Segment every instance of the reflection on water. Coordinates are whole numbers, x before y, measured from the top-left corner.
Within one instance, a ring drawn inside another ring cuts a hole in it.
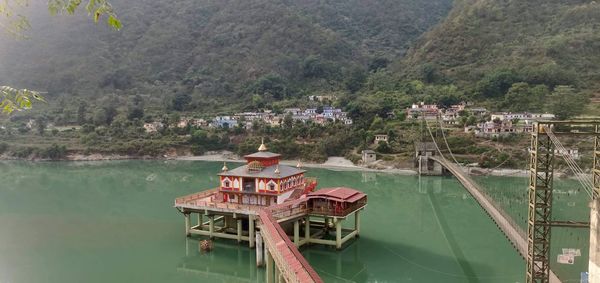
[[[177,161],[120,161],[115,162],[30,163],[20,162],[0,162],[0,242],[0,282],[264,282],[263,270],[256,270],[254,251],[233,241],[217,239],[212,253],[198,252],[197,239],[186,239],[184,235],[183,218],[172,206],[175,197],[216,186],[215,175],[223,164],[207,162]],[[310,168],[307,175],[319,177],[320,187],[347,186],[362,190],[368,194],[369,204],[363,215],[360,239],[351,242],[341,251],[317,245],[303,247],[301,251],[326,282],[523,282],[524,262],[493,223],[455,179],[447,177],[422,177],[393,175],[368,172],[339,172]]]
[[[254,251],[241,245],[235,244],[230,241],[220,242],[215,242],[214,245],[215,252],[204,252],[199,249],[199,240],[195,239],[185,239],[186,247],[185,254],[177,268],[178,272],[192,274],[210,280],[209,282],[265,282],[264,272],[257,270]]]
[[[575,228],[552,228],[551,249],[551,259],[550,263],[551,269],[564,281],[580,282],[581,272],[587,271],[589,254],[589,229]],[[527,227],[528,185],[528,178],[518,177],[499,177],[489,176],[487,177],[477,177],[477,182],[481,183],[488,193],[526,231]],[[554,198],[552,216],[553,220],[568,220],[589,222],[589,196],[582,190],[581,185],[575,180],[554,178]],[[581,250],[581,256],[576,256],[574,264],[561,264],[557,262],[558,255],[563,253],[563,249],[570,249]]]

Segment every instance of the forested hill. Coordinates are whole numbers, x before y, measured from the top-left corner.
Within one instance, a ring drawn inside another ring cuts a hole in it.
[[[508,70],[534,83],[557,84],[574,84],[584,89],[594,91],[600,81],[600,3],[588,0],[529,0],[525,1],[489,0],[457,0],[453,9],[444,21],[422,37],[409,52],[402,65],[396,68],[414,76],[426,77],[435,81],[452,81],[467,85],[471,85],[488,75]]]
[[[268,99],[301,95],[305,93],[354,90],[353,79],[362,80],[370,68],[397,59],[415,39],[442,19],[451,8],[451,0],[367,0],[336,0],[328,1],[306,0],[191,0],[169,1],[141,0],[114,0],[114,4],[124,25],[121,32],[111,31],[101,25],[94,25],[81,13],[75,16],[50,17],[43,3],[33,3],[30,19],[33,27],[28,40],[18,41],[4,35],[0,39],[0,83],[13,86],[48,91],[50,96],[62,94],[90,97],[98,97],[108,93],[148,95],[151,99],[169,101],[178,93],[189,93],[197,104],[215,97],[241,97],[259,94]]]

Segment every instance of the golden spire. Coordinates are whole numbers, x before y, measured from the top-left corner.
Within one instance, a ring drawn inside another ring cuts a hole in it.
[[[222,168],[223,173],[224,172],[228,171],[228,168],[225,161],[224,164]]]
[[[278,164],[274,172],[275,174],[279,175],[280,173],[279,165]]]
[[[265,144],[264,143],[264,138],[261,139],[261,144],[259,148],[258,147],[258,151],[262,152],[267,151],[267,148]]]

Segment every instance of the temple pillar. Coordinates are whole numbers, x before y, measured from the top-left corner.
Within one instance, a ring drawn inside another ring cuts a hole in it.
[[[339,219],[335,218],[336,236],[336,247],[337,249],[341,249],[342,243],[341,238],[342,240],[342,221]]]
[[[209,238],[212,239],[213,239],[214,227],[214,215],[210,215],[209,218]]]
[[[279,278],[280,280],[280,273],[281,273],[278,267],[276,266],[278,265],[274,265],[274,282],[276,283],[280,283]]]
[[[307,215],[305,219],[305,239],[306,243],[309,243],[310,241],[310,216]]]
[[[300,246],[299,235],[299,220],[295,220],[297,221],[294,221],[294,243],[297,247]]]
[[[256,263],[257,267],[261,266],[264,264],[263,259],[263,242],[262,237],[260,233],[257,233],[256,238]]]
[[[185,221],[185,234],[188,238],[191,234],[190,233],[190,214],[188,213],[184,213]]]
[[[254,248],[255,244],[255,230],[254,215],[249,215],[249,246],[250,248]]]
[[[241,243],[242,231],[242,219],[239,219],[238,217],[236,226],[237,230],[237,242],[240,243]]]
[[[265,248],[265,252],[266,270],[266,283],[274,283],[273,276],[273,268],[274,264],[273,259],[268,249],[269,248]]]
[[[360,211],[362,210],[357,210],[355,213],[355,224],[356,236],[359,236],[360,232]]]

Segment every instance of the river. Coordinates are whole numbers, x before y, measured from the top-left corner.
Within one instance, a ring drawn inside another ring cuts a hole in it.
[[[183,217],[173,207],[173,198],[218,185],[216,175],[223,163],[199,161],[102,161],[98,162],[0,162],[0,282],[222,282],[263,282],[263,270],[256,270],[253,250],[229,240],[216,240],[214,252],[199,253],[197,238],[185,239]],[[320,246],[304,247],[300,250],[326,282],[524,282],[525,263],[501,232],[468,193],[451,177],[424,177],[318,169],[308,169],[307,175],[317,177],[320,187],[345,186],[358,189],[368,194],[369,205],[363,215],[360,238],[347,244],[342,251]],[[479,178],[479,181],[495,185],[489,190],[500,199],[506,197],[514,201],[501,201],[503,206],[520,205],[512,211],[517,219],[526,209],[521,189],[520,184],[524,178]],[[512,193],[500,192],[503,183],[508,188],[519,187]]]

